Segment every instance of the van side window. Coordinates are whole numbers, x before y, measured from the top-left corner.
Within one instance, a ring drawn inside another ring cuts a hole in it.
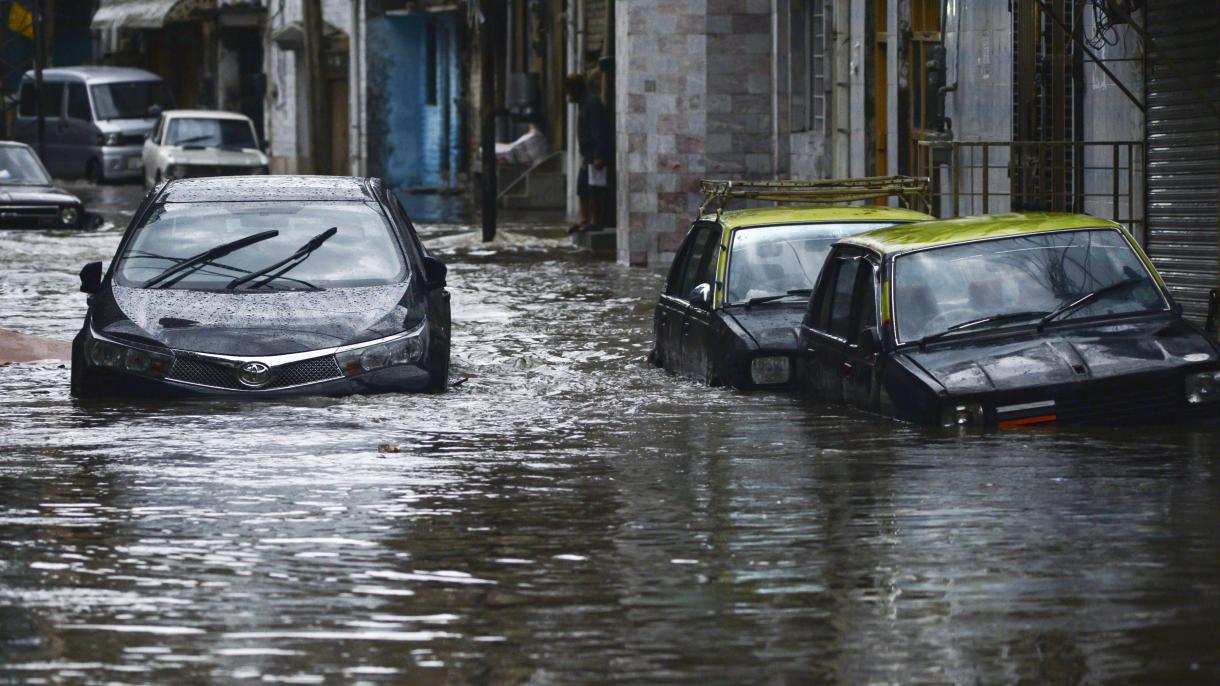
[[[36,116],[36,109],[34,97],[34,83],[27,81],[23,81],[20,88],[18,115],[22,117],[32,117]]]
[[[44,117],[49,118],[61,118],[63,105],[64,87],[64,83],[53,83],[44,81],[43,86],[42,108]]]
[[[91,121],[92,117],[86,89],[84,83],[68,83],[67,117],[84,121]]]

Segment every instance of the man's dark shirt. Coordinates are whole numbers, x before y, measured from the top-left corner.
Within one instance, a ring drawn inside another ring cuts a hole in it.
[[[577,131],[578,137],[579,152],[586,161],[601,160],[608,164],[612,161],[613,151],[613,133],[606,108],[599,98],[591,93],[587,93],[579,106]]]

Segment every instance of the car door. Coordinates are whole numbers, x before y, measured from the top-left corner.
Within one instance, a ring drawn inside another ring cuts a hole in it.
[[[160,115],[143,143],[142,152],[142,163],[145,181],[150,184],[156,182],[159,161],[158,156],[160,149],[160,144],[165,123],[165,115]]]
[[[89,101],[86,85],[81,82],[67,82],[66,115],[58,127],[62,134],[64,166],[66,175],[76,177],[84,174],[87,162],[96,143],[97,134]]]
[[[665,289],[661,295],[654,316],[654,330],[656,345],[657,362],[670,371],[683,371],[682,356],[683,325],[689,303],[688,299],[699,275],[699,265],[713,232],[711,224],[702,223],[694,225],[681,245],[668,275]]]
[[[681,357],[685,372],[706,382],[710,380],[709,356],[710,332],[714,315],[712,310],[717,286],[716,272],[719,260],[722,230],[718,224],[702,223],[698,227],[709,229],[702,253],[692,264],[696,275],[687,293],[688,304],[683,318],[681,342],[682,346]],[[708,286],[707,300],[699,307],[690,301],[691,290],[703,285]]]
[[[880,260],[874,255],[866,253],[860,261],[851,302],[851,320],[846,337],[846,344],[842,349],[842,360],[839,368],[842,375],[842,391],[845,403],[866,410],[877,410],[879,396],[880,332],[877,295],[879,291]]]
[[[853,296],[861,269],[867,266],[859,249],[849,246],[836,246],[827,257],[800,334],[803,376],[802,385],[819,398],[834,402],[843,402],[842,366],[853,314]]]
[[[67,149],[63,141],[66,126],[63,114],[65,86],[63,82],[43,81],[42,107],[45,121],[45,153],[42,157],[44,165],[54,177],[72,176],[72,170],[66,157]],[[36,142],[36,119],[34,125],[34,136]],[[37,141],[34,145],[37,152]]]

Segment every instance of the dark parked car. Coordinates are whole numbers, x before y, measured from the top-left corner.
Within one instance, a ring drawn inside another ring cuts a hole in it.
[[[23,143],[0,141],[0,229],[76,229],[91,228],[98,223],[94,215],[87,215],[79,198],[55,186],[50,176],[33,150]]]
[[[714,386],[724,385],[742,389],[793,389],[793,359],[797,352],[796,329],[829,247],[839,238],[881,227],[930,219],[929,215],[901,208],[838,205],[759,208],[708,213],[693,224],[674,260],[654,314],[654,346],[649,358],[654,364]],[[789,197],[794,182],[771,182],[785,185],[776,190],[764,185],[770,198]],[[888,195],[883,189],[876,197]],[[815,186],[821,193],[826,186]]]
[[[868,232],[838,241],[830,253],[801,325],[798,375],[802,387],[817,397],[916,422],[1005,428],[1051,422],[1158,420],[1220,415],[1220,355],[1216,344],[1182,316],[1154,267],[1130,235],[1117,224],[1085,215],[1031,213],[944,220]]]
[[[78,397],[120,394],[188,396],[233,395],[260,397],[293,394],[337,395],[374,392],[440,390],[446,388],[449,368],[450,318],[445,265],[428,254],[396,199],[376,179],[270,176],[174,180],[151,191],[137,211],[104,277],[101,263],[90,263],[81,272],[82,290],[90,294],[85,324],[73,342],[72,393]]]

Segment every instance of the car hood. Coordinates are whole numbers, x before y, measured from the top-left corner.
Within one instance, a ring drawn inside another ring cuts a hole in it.
[[[406,283],[384,286],[267,293],[220,293],[188,290],[131,288],[115,286],[110,290],[115,311],[101,313],[101,331],[112,335],[138,339],[151,339],[173,349],[228,355],[257,356],[296,353],[370,340],[400,332],[411,315]]]
[[[209,147],[198,149],[187,149],[175,147],[167,150],[167,156],[170,164],[231,165],[263,165],[268,164],[265,155],[259,151],[253,149],[243,150],[234,150]]]
[[[741,328],[747,332],[760,349],[775,350],[797,350],[797,331],[805,312],[805,303],[772,302],[759,305],[750,308],[736,307],[729,311],[729,315]]]
[[[80,200],[74,195],[50,185],[29,186],[0,185],[0,204],[63,205],[80,205]]]
[[[151,130],[156,122],[155,118],[144,119],[142,118],[134,118],[132,119],[118,119],[100,120],[95,122],[97,129],[103,133],[120,133],[126,135],[141,134],[145,134]]]
[[[1217,361],[1216,349],[1200,334],[1181,319],[1158,319],[1048,331],[1044,334],[1029,332],[999,339],[971,339],[938,345],[927,350],[912,350],[905,353],[908,358],[937,380],[952,394],[978,393],[1108,378],[1131,374],[1152,372]]]

